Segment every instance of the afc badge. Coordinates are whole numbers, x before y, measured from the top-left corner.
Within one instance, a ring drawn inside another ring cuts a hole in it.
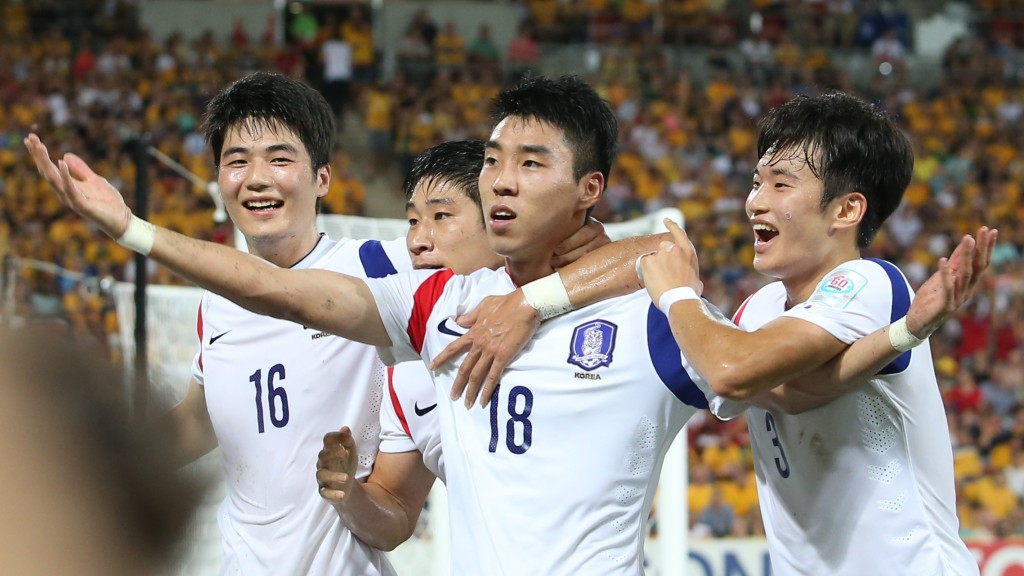
[[[612,361],[612,352],[614,348],[617,326],[610,322],[602,320],[596,320],[576,327],[573,333],[570,348],[570,354],[567,361],[584,369],[590,371],[602,366],[609,366]]]

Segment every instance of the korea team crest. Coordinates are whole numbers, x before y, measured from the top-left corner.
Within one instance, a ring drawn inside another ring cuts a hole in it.
[[[615,344],[617,325],[604,320],[596,320],[576,327],[573,333],[568,360],[569,363],[577,365],[585,370],[590,371],[602,366],[609,366],[612,361],[612,354]]]

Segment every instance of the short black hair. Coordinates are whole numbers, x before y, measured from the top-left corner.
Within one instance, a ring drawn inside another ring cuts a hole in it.
[[[492,102],[493,116],[496,124],[509,117],[543,121],[561,130],[573,155],[573,175],[577,181],[589,172],[598,171],[608,180],[610,170],[615,158],[618,134],[616,117],[609,105],[597,93],[591,86],[575,75],[565,75],[554,79],[547,77],[527,74],[516,86],[502,91]]]
[[[480,208],[481,202],[479,187],[479,178],[484,156],[484,142],[480,140],[463,140],[445,142],[428,148],[416,156],[411,169],[404,179],[403,190],[407,201],[411,201],[416,188],[420,182],[447,182],[464,191],[467,196]]]
[[[856,97],[837,91],[830,91],[816,96],[800,95],[768,112],[760,119],[757,151],[759,159],[770,153],[772,161],[788,154],[799,154],[806,160],[810,169],[823,182],[822,211],[833,200],[849,192],[860,191],[867,199],[867,211],[858,228],[857,246],[865,249],[873,240],[882,224],[898,207],[912,176],[914,157],[908,138],[888,115]]]
[[[212,149],[214,164],[219,165],[223,144],[228,130],[235,126],[245,126],[255,133],[262,126],[282,126],[291,130],[305,146],[310,157],[314,174],[321,168],[329,164],[335,127],[334,115],[328,103],[320,93],[306,84],[283,75],[261,71],[245,76],[217,94],[208,104],[204,113],[203,131]]]

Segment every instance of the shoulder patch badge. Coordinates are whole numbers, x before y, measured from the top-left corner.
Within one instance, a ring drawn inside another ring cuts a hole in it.
[[[807,303],[819,303],[833,308],[844,309],[866,285],[868,281],[866,277],[858,272],[848,269],[838,269],[830,274],[820,283],[812,296],[808,299]]]
[[[596,320],[577,326],[574,330],[570,346],[570,354],[567,361],[580,367],[585,370],[590,371],[602,366],[609,366],[612,361],[612,354],[615,344],[615,339],[617,328],[616,324],[603,320]]]

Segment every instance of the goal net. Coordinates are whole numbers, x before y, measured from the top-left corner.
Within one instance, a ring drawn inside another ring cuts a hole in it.
[[[196,318],[202,290],[194,287],[152,285],[147,287],[147,324],[146,328],[148,375],[155,392],[173,404],[183,398],[191,375],[191,363],[196,350]],[[686,557],[685,448],[679,440],[672,447],[661,476],[672,489],[660,492],[658,527],[662,542],[672,542],[671,546],[648,545],[648,574],[663,576],[682,574],[671,567],[677,562],[658,561],[671,556],[679,559],[680,571]],[[428,576],[447,574],[447,506],[443,486],[438,481],[431,494],[414,537],[389,555],[398,573]],[[182,576],[216,575],[222,554],[215,513],[224,494],[223,485],[217,480],[191,529],[188,548],[177,573]],[[392,239],[404,236],[409,228],[406,220],[338,215],[319,215],[319,228],[333,238],[355,238]],[[136,350],[134,335],[135,310],[134,284],[117,282],[113,290],[119,322],[119,338],[125,367],[133,369]],[[669,218],[683,225],[683,214],[677,209],[664,209],[630,221],[605,224],[606,231],[613,240],[665,231],[662,219]],[[187,472],[220,479],[219,465],[216,450],[188,468]],[[236,232],[236,247],[245,251],[244,238]]]

